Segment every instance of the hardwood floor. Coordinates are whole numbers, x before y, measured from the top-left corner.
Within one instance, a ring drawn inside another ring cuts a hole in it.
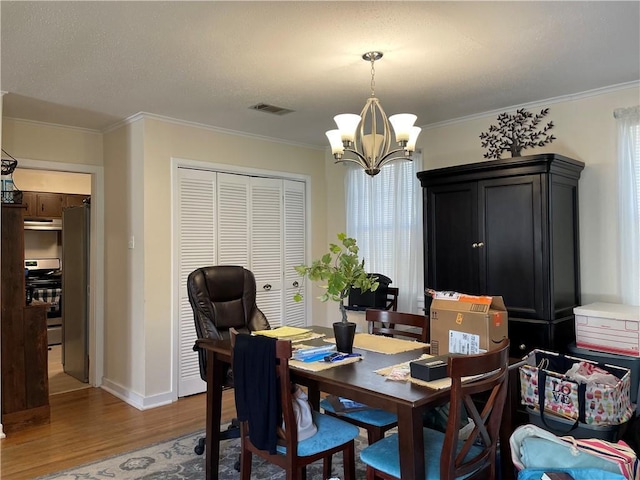
[[[54,345],[49,347],[48,356],[48,368],[49,394],[53,395],[90,387],[89,383],[84,383],[65,373],[62,364],[62,345]]]
[[[204,428],[206,395],[202,394],[183,398],[169,405],[143,411],[138,410],[99,388],[87,388],[51,396],[51,424],[31,428],[9,435],[0,441],[0,479],[5,480],[26,480],[142,447],[160,441],[190,433]],[[222,422],[229,421],[236,415],[232,389],[223,392],[223,403]]]

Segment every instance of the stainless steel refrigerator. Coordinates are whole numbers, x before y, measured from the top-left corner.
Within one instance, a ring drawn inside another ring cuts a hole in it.
[[[63,210],[62,223],[62,359],[64,372],[83,382],[88,383],[89,356],[88,347],[89,319],[89,292],[90,204],[80,206],[68,207]]]

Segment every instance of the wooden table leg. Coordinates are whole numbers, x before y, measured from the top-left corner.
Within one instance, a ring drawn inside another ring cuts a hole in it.
[[[223,371],[224,363],[217,359],[215,352],[207,350],[207,396],[206,419],[206,440],[205,444],[206,464],[206,480],[217,480],[219,471],[220,438],[222,399]]]
[[[404,479],[416,479],[425,478],[424,447],[423,428],[422,411],[408,406],[399,406],[398,411],[398,435],[401,477]]]

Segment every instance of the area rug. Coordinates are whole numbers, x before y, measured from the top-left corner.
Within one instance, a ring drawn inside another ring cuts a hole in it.
[[[38,480],[104,480],[108,479],[129,480],[201,480],[205,478],[205,458],[194,453],[195,446],[204,433],[197,432],[113,457],[38,478]],[[239,474],[234,468],[234,464],[238,460],[240,451],[239,438],[221,442],[219,480],[238,480]],[[286,479],[284,471],[254,456],[251,479]],[[366,445],[366,439],[359,436],[356,440],[356,478],[365,478],[365,467],[359,460],[359,450]],[[307,467],[307,479],[322,479],[322,460]],[[332,462],[333,477],[343,478],[342,454],[336,454]]]

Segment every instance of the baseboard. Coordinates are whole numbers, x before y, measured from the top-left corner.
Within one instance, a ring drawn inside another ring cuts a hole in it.
[[[175,401],[174,396],[172,392],[168,392],[161,394],[148,397],[144,397],[117,383],[104,378],[103,379],[101,388],[120,399],[126,403],[140,410],[145,410],[154,408],[169,404]]]

